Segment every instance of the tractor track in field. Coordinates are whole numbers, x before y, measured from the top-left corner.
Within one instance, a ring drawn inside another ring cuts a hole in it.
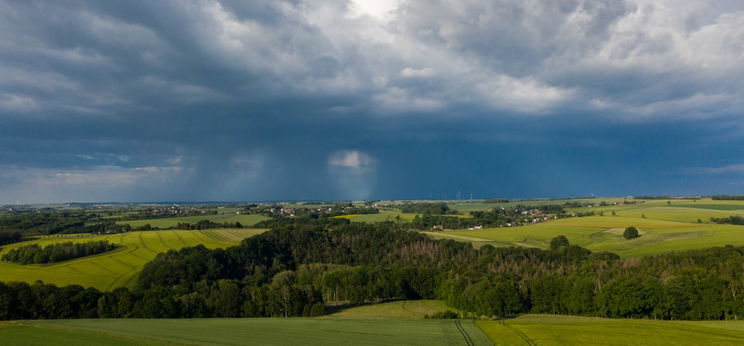
[[[457,319],[455,322],[456,327],[463,337],[465,341],[468,346],[474,346],[472,339],[468,333],[467,333],[462,325],[461,320]]]
[[[511,330],[521,338],[529,345],[534,346],[538,345],[537,344],[525,334],[521,331],[514,327],[509,325],[502,321],[499,321],[500,324],[507,328]]]
[[[174,234],[180,243],[181,242],[183,245],[183,247],[187,247],[189,246],[180,236],[178,231],[173,231]]]
[[[156,231],[156,235],[160,244],[163,249],[168,249],[170,248],[164,241],[160,232],[161,231]]]
[[[153,253],[157,254],[159,252],[155,251],[146,244],[148,243],[144,241],[142,234],[142,232],[139,232],[138,237],[139,242],[143,248]]]
[[[214,241],[214,239],[203,230],[199,230],[195,233],[194,233],[202,242],[207,241]]]
[[[153,259],[150,257],[144,257],[139,254],[137,254],[137,250],[141,249],[140,248],[140,247],[136,245],[132,245],[135,247],[133,251],[127,254],[135,258],[142,260],[144,264],[145,263],[150,261]]]

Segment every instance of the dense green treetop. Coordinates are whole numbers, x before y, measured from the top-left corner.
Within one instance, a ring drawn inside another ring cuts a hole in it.
[[[634,239],[639,237],[640,236],[637,228],[632,226],[628,227],[624,230],[623,237],[626,239]]]

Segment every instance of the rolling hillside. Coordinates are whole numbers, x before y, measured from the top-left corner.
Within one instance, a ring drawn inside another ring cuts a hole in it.
[[[97,255],[46,265],[21,265],[0,260],[0,273],[2,273],[2,281],[23,281],[31,283],[39,280],[58,285],[76,284],[86,287],[93,287],[103,290],[110,290],[118,287],[130,285],[142,267],[159,253],[188,246],[203,245],[210,248],[225,247],[237,244],[243,239],[265,231],[257,229],[212,229],[197,231],[176,230],[132,232],[110,235],[72,235],[43,237],[37,240],[22,242],[2,247],[0,254],[11,249],[30,244],[38,244],[42,246],[58,242],[104,240],[124,246],[116,250]]]
[[[570,212],[581,212],[594,211],[594,216],[560,219],[532,225],[516,227],[488,228],[481,230],[450,230],[439,232],[425,232],[431,236],[440,239],[451,239],[470,242],[478,247],[487,244],[495,246],[514,246],[548,248],[550,239],[559,235],[564,235],[573,243],[587,248],[593,251],[612,251],[624,257],[648,255],[669,251],[693,249],[730,245],[744,245],[744,226],[739,225],[719,224],[710,222],[711,217],[721,218],[733,215],[744,215],[744,205],[739,201],[702,201],[693,203],[689,201],[652,201],[639,205],[571,209]],[[629,226],[637,227],[641,232],[641,237],[628,241],[622,237],[622,231]]]

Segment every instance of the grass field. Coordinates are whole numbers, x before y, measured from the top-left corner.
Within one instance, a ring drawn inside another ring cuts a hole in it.
[[[449,307],[442,300],[405,300],[367,305],[348,308],[325,316],[328,318],[345,318],[368,319],[424,319],[426,315],[430,316],[439,312],[444,312],[448,310],[456,312],[461,312],[458,309]]]
[[[202,220],[209,220],[213,222],[224,223],[232,223],[239,222],[244,226],[251,226],[270,218],[260,215],[227,214],[218,214],[216,215],[206,215],[179,217],[168,218],[148,219],[117,221],[117,224],[128,224],[133,227],[139,227],[148,224],[153,227],[165,228],[176,227],[178,223],[195,223]]]
[[[488,336],[495,345],[739,345],[744,344],[744,321],[680,321],[624,320],[546,315],[525,315],[515,319],[500,321],[477,321],[476,323]]]
[[[405,223],[413,221],[416,216],[421,214],[411,213],[405,213],[395,210],[382,210],[377,214],[365,214],[343,215],[337,217],[349,219],[353,222],[361,222],[370,223],[390,221],[398,223]],[[468,214],[454,214],[446,216],[450,216],[464,218],[472,217]]]
[[[364,214],[358,215],[350,219],[353,222],[363,222],[370,223],[390,221],[397,222],[409,222],[413,220],[417,214],[413,213],[403,213],[398,211],[390,210],[382,210],[377,214]]]
[[[212,319],[170,319],[148,320],[135,319],[65,320],[0,322],[0,339],[4,345],[138,345],[146,344],[221,345],[426,345],[502,345],[739,345],[744,343],[744,321],[665,321],[622,319],[608,319],[585,317],[549,315],[524,315],[517,318],[500,321],[387,319],[367,319],[355,314],[349,318],[300,318]]]
[[[221,345],[421,345],[429,346],[448,345],[490,345],[489,340],[478,328],[473,321],[445,320],[386,320],[299,318],[259,318],[255,319],[171,319],[149,320],[127,319],[28,321],[0,323],[0,339],[4,345],[121,345],[170,344],[193,345],[198,344]]]
[[[99,240],[106,240],[112,243],[124,245],[116,250],[98,255],[75,259],[63,262],[45,265],[23,265],[0,261],[0,281],[22,281],[31,283],[38,280],[59,285],[77,284],[86,287],[93,287],[103,290],[107,290],[132,284],[137,273],[141,270],[145,263],[151,260],[159,253],[174,249],[202,244],[209,248],[226,247],[237,244],[243,239],[265,231],[257,229],[212,229],[197,231],[175,230],[132,232],[109,235],[84,235],[50,236],[31,241],[22,242],[5,246],[0,250],[0,254],[20,246],[34,244],[44,246],[54,243],[69,241],[80,242]]]
[[[611,251],[625,257],[639,256],[671,251],[730,245],[744,245],[744,226],[715,224],[708,221],[713,217],[719,218],[734,215],[744,215],[744,203],[740,201],[720,201],[702,200],[697,202],[674,200],[670,203],[665,200],[654,200],[636,205],[617,205],[602,207],[572,209],[568,212],[583,211],[594,211],[596,216],[560,219],[532,225],[516,227],[492,228],[480,230],[458,230],[426,233],[435,238],[442,239],[452,239],[470,242],[478,247],[487,244],[495,246],[514,246],[548,248],[550,239],[559,235],[564,235],[574,244],[580,245],[594,251]],[[622,230],[629,226],[634,226],[641,230],[643,236],[632,240],[627,240],[622,237]]]

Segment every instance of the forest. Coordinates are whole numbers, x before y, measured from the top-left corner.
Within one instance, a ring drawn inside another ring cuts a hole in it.
[[[19,241],[22,239],[22,235],[19,231],[5,230],[0,230],[0,245],[8,244],[11,243]]]
[[[451,214],[457,214],[457,210],[451,210],[447,204],[443,202],[438,202],[434,203],[406,203],[399,206],[398,207],[402,212],[407,213],[430,214],[438,215]]]
[[[92,242],[79,243],[67,242],[48,245],[43,248],[36,244],[22,246],[11,250],[4,254],[2,258],[3,260],[21,264],[36,264],[55,263],[81,257],[89,256],[113,250],[118,246],[107,241],[90,241]]]
[[[22,213],[7,215],[0,219],[0,232],[19,232],[24,235],[38,235],[79,233],[122,232],[131,230],[130,225],[119,225],[112,221],[108,221],[100,218],[100,216],[94,213],[76,212],[50,212],[46,213]],[[2,233],[0,233],[0,244],[2,241]]]
[[[648,257],[623,259],[612,253],[591,251],[569,243],[565,237],[555,237],[549,250],[518,248],[496,248],[487,245],[475,250],[470,244],[447,240],[433,240],[419,233],[401,230],[393,223],[364,224],[304,225],[287,223],[267,232],[244,240],[239,246],[212,250],[200,246],[162,253],[146,265],[133,289],[120,288],[108,293],[76,286],[57,287],[39,282],[34,284],[16,283],[0,284],[0,319],[128,317],[199,317],[314,316],[324,314],[328,307],[340,304],[359,304],[401,299],[443,299],[451,306],[467,311],[468,317],[505,317],[526,312],[627,318],[684,319],[739,319],[744,313],[744,279],[740,270],[744,255],[744,248],[731,246],[662,254]]]
[[[720,224],[729,224],[740,225],[744,225],[744,217],[737,215],[733,215],[728,217],[720,218],[711,217],[709,221]]]

